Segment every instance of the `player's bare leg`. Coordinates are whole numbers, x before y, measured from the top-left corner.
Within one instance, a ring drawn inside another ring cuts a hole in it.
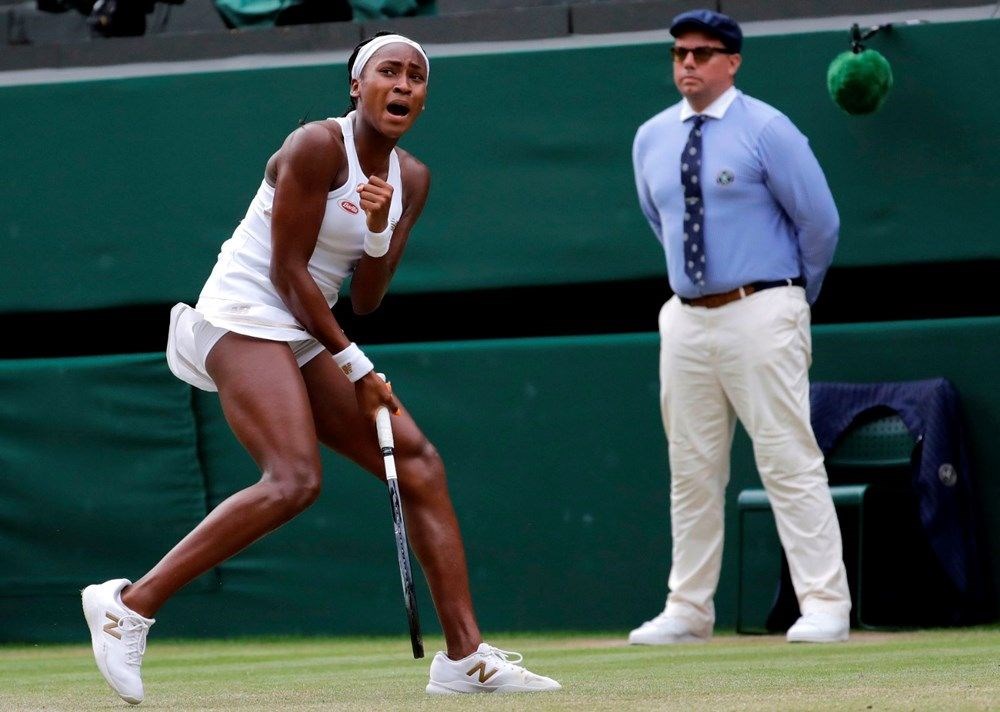
[[[438,452],[422,433],[405,408],[401,407],[398,415],[392,416],[396,464],[410,541],[427,579],[446,641],[448,652],[437,652],[432,661],[427,692],[434,694],[493,692],[532,692],[561,689],[556,681],[530,672],[520,665],[521,655],[498,649],[483,642],[475,617],[469,588],[466,559],[458,523],[448,491],[444,466]],[[312,402],[320,440],[374,474],[384,479],[384,464],[373,426],[358,411],[353,387],[325,353],[305,365],[303,372]]]
[[[226,499],[134,585],[124,578],[85,588],[82,598],[98,668],[111,687],[126,701],[138,705],[144,695],[140,669],[147,633],[160,606],[181,587],[303,511],[319,494],[321,475],[318,447],[308,400],[298,367],[288,345],[229,333],[219,341],[208,356],[208,371],[217,383],[224,412],[237,437],[255,459],[263,473],[260,481]]]

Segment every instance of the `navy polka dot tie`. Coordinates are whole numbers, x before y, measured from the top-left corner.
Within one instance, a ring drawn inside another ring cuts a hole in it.
[[[683,242],[686,274],[695,285],[703,286],[705,282],[706,256],[704,248],[704,207],[700,180],[702,160],[702,127],[706,117],[698,115],[694,117],[693,124],[681,157],[681,180],[684,190]]]

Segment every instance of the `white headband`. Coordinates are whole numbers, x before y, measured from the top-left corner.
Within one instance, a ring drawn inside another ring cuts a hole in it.
[[[352,79],[358,79],[360,76],[365,65],[375,52],[388,44],[399,43],[407,44],[417,50],[425,61],[426,73],[429,79],[429,61],[424,51],[420,45],[406,37],[396,34],[380,36],[362,46],[357,55],[352,70],[351,75]]]

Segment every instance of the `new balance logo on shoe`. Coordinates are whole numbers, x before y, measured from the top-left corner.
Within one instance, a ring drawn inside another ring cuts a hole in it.
[[[115,616],[111,612],[106,612],[106,617],[111,620],[103,626],[104,632],[120,640],[121,640],[122,636],[118,629],[120,618]]]
[[[145,698],[140,669],[145,648],[148,629],[156,620],[144,617],[126,607],[121,600],[121,591],[131,583],[126,579],[113,579],[102,584],[88,585],[81,593],[82,608],[89,629],[94,657],[99,671],[107,683],[122,699],[131,704],[138,704]]]
[[[561,689],[560,685],[555,680],[532,673],[516,663],[523,659],[519,653],[501,650],[482,642],[475,651],[459,660],[451,660],[444,651],[437,652],[431,664],[429,681],[425,691],[430,694],[522,693]]]
[[[485,683],[494,675],[498,672],[499,668],[495,668],[486,673],[486,665],[484,661],[481,661],[467,671],[466,675],[471,677],[478,672],[478,679],[479,683]]]

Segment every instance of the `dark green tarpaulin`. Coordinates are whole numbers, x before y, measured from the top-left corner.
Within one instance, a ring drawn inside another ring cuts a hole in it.
[[[647,334],[381,346],[367,349],[443,457],[468,553],[472,589],[483,630],[628,630],[662,606],[670,553],[667,454],[657,404],[657,337]],[[203,514],[206,496],[211,506],[259,478],[257,468],[228,431],[215,394],[192,392],[169,375],[159,356],[0,362],[0,570],[4,575],[0,600],[0,640],[86,640],[77,596],[79,586],[104,577],[139,576]],[[156,636],[219,636],[261,634],[405,634],[405,618],[385,486],[336,455],[324,453],[324,489],[318,501],[302,515],[223,564],[210,576],[169,601],[158,616]],[[878,381],[949,377],[961,393],[991,549],[1000,548],[1000,451],[994,445],[1000,421],[1000,317],[817,327],[814,332],[813,380]],[[749,442],[738,434],[727,498],[727,550],[716,603],[719,626],[733,626],[736,600],[736,497],[744,487],[760,487]],[[439,630],[421,573],[415,565],[423,623],[428,634]]]
[[[0,361],[0,560],[0,597],[56,593],[70,595],[95,579],[118,577],[147,570],[207,513],[206,493],[198,457],[190,388],[173,377],[161,356],[124,356],[28,361]]]

